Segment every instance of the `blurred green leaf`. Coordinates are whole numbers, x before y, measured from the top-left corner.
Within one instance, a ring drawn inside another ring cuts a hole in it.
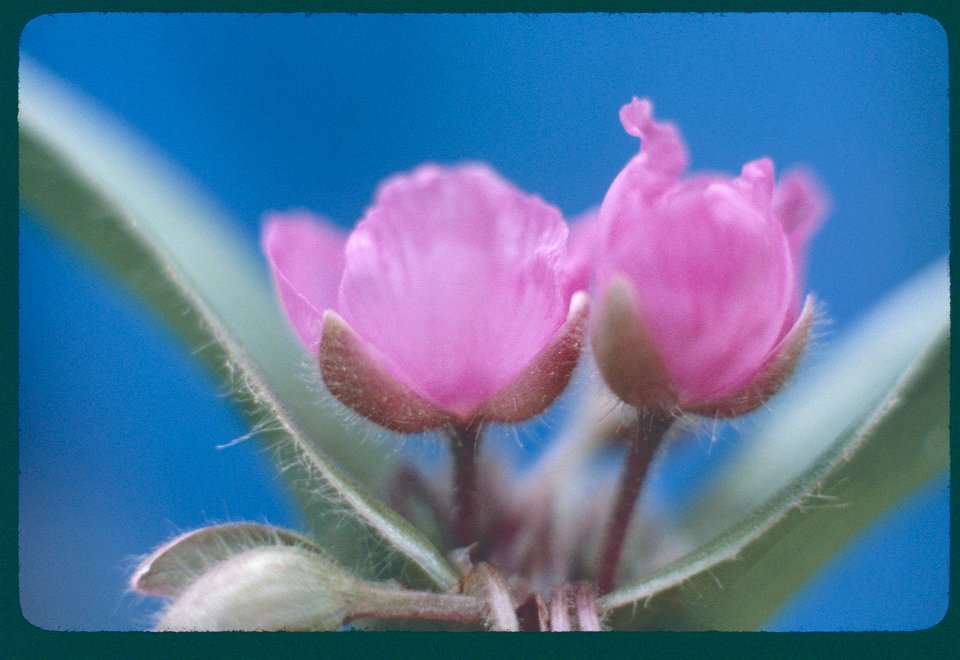
[[[272,448],[285,475],[293,482],[308,521],[324,545],[359,572],[369,572],[374,564],[399,557],[398,571],[413,567],[412,582],[426,580],[445,590],[457,584],[453,570],[423,535],[371,493],[382,486],[395,452],[361,437],[362,427],[341,422],[321,386],[312,380],[309,359],[287,326],[275,302],[262,259],[194,185],[118,123],[103,114],[26,60],[20,62],[20,189],[22,202],[36,217],[101,263],[139,296],[186,341],[251,420],[256,437]]]
[[[831,350],[822,349],[814,342],[810,362],[784,394],[772,400],[768,409],[756,415],[753,426],[746,429],[739,456],[719,474],[712,486],[707,488],[687,530],[697,543],[708,540],[767,500],[810,467],[849,426],[853,420],[866,414],[888,396],[906,369],[949,323],[949,274],[946,260],[935,264],[903,285],[861,319]]]
[[[599,604],[609,612],[608,622],[616,628],[750,630],[762,626],[802,584],[872,520],[949,466],[949,302],[947,266],[943,262],[913,281],[874,311],[805,382],[784,400],[773,402],[774,413],[756,429],[739,457],[704,494],[689,529],[699,549],[639,581],[603,596]]]

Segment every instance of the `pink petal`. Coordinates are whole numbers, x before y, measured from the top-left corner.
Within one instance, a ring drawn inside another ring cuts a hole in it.
[[[418,396],[384,367],[386,361],[376,348],[363,341],[336,312],[329,310],[324,314],[323,337],[320,344],[319,361],[322,377],[330,392],[343,403],[368,419],[398,433],[419,433],[450,424],[466,427],[481,421],[513,423],[526,420],[547,408],[567,385],[581,353],[589,310],[586,293],[579,292],[573,296],[566,321],[543,350],[520,371],[514,379],[485,401],[480,408],[458,415],[442,409]]]
[[[590,291],[593,283],[593,272],[600,227],[599,218],[599,208],[592,208],[571,221],[569,242],[565,260],[569,289],[571,293],[579,291]]]
[[[408,174],[393,177],[382,184],[374,203],[347,242],[347,262],[339,297],[339,310],[346,322],[382,356],[383,365],[395,378],[425,400],[464,418],[507,384],[548,345],[567,316],[568,292],[562,263],[568,231],[558,210],[534,196],[525,195],[483,165],[466,165],[449,169],[427,164]]]
[[[262,248],[268,259],[274,284],[288,319],[301,341],[315,355],[322,331],[322,317],[324,310],[335,307],[338,289],[344,266],[345,233],[334,225],[306,211],[294,211],[285,213],[275,212],[266,214],[261,237]]]
[[[774,211],[784,228],[796,268],[798,281],[803,282],[804,277],[807,246],[813,234],[819,227],[828,210],[829,203],[825,193],[814,175],[802,169],[793,169],[785,174],[774,189],[773,198]],[[799,306],[799,293],[796,305]]]
[[[634,97],[631,103],[622,107],[620,111],[620,120],[626,132],[642,139],[641,149],[631,162],[631,188],[634,193],[648,197],[652,197],[660,193],[677,179],[687,167],[688,157],[686,147],[676,126],[668,122],[658,122],[653,119],[653,104],[648,100]]]
[[[544,411],[565,389],[579,360],[582,350],[589,313],[588,295],[578,290],[571,299],[569,312],[565,322],[544,349],[520,371],[516,377],[484,403],[476,415],[483,420],[509,423],[524,421]]]
[[[599,213],[605,217],[634,217],[633,221],[618,223],[600,219],[599,241],[600,249],[605,253],[612,246],[620,245],[635,233],[634,224],[650,211],[658,198],[679,181],[688,161],[687,150],[678,129],[670,123],[654,121],[652,103],[648,100],[635,98],[620,110],[621,122],[628,133],[642,139],[640,150],[615,178],[606,194]],[[699,182],[704,185],[717,177],[703,177]]]

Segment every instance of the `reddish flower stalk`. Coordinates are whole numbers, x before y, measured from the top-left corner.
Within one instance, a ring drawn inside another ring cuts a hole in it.
[[[638,415],[636,434],[629,445],[625,468],[622,475],[601,556],[597,584],[601,595],[611,590],[615,582],[617,571],[630,522],[647,472],[656,450],[675,419],[640,409]]]
[[[455,526],[456,544],[461,547],[470,545],[480,539],[478,502],[477,455],[479,448],[481,433],[480,425],[472,425],[467,427],[450,427],[454,465]]]

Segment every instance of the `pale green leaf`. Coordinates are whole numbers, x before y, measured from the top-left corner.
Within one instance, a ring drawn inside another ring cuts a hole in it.
[[[769,422],[759,427],[740,458],[708,492],[691,532],[705,540],[697,550],[653,574],[604,596],[599,604],[609,612],[609,623],[619,628],[752,630],[762,625],[820,567],[877,516],[949,466],[949,314],[946,264],[940,264],[905,287],[866,319],[808,381],[785,400],[777,403]]]
[[[386,552],[417,569],[436,586],[447,590],[457,582],[452,569],[423,535],[371,493],[390,466],[392,449],[361,440],[359,429],[351,430],[337,420],[330,405],[323,405],[320,387],[309,382],[309,358],[292,335],[274,301],[261,259],[194,185],[117,122],[91,106],[28,61],[20,61],[20,185],[22,202],[39,218],[101,262],[148,303],[211,369],[254,423],[257,437],[274,447],[280,464],[297,484],[307,519],[323,537],[323,545],[337,545],[356,562],[368,563],[370,530]]]

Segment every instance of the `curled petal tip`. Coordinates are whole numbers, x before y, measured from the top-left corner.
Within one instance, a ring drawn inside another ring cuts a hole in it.
[[[676,126],[669,122],[659,122],[654,119],[652,102],[647,99],[641,99],[634,97],[632,101],[622,107],[619,114],[621,123],[627,133],[642,140],[640,155],[646,169],[669,177],[677,176],[687,167],[687,152],[679,131]]]
[[[647,99],[640,99],[634,96],[632,101],[622,107],[619,114],[620,120],[626,132],[631,135],[642,138],[647,137],[650,128],[653,123],[653,107],[652,102]]]

